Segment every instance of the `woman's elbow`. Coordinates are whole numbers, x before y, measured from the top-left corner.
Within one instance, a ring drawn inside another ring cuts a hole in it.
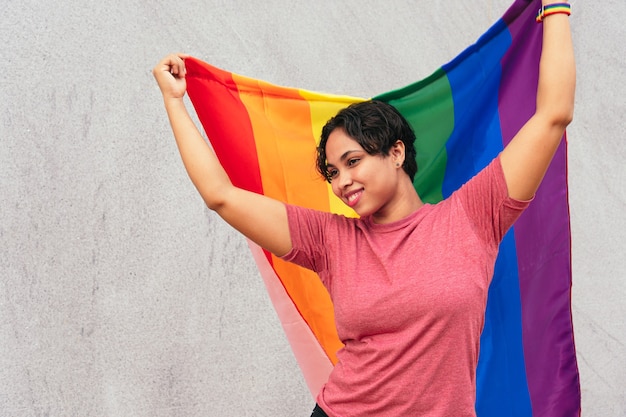
[[[213,211],[218,212],[222,209],[227,202],[228,197],[228,187],[209,187],[205,186],[196,186],[197,189],[203,200],[208,208]]]
[[[549,119],[552,126],[564,129],[573,121],[573,109],[569,111],[556,112],[551,115]]]
[[[213,198],[209,199],[210,198],[203,197],[203,199],[207,207],[211,210],[215,212],[219,212],[220,210],[224,205],[224,201],[217,199]]]
[[[574,107],[573,103],[565,105],[557,106],[544,106],[542,111],[537,112],[543,116],[542,117],[549,125],[557,127],[565,128],[573,121],[574,113]]]
[[[554,120],[556,125],[562,126],[564,128],[568,126],[573,121],[574,115],[574,108],[573,104],[567,108],[562,110],[561,112],[556,114]]]
[[[566,88],[565,87],[554,90],[546,91],[544,89],[539,91],[545,91],[542,95],[538,91],[536,112],[542,115],[551,125],[556,126],[566,127],[572,122],[574,117],[575,97],[575,86],[571,85]]]

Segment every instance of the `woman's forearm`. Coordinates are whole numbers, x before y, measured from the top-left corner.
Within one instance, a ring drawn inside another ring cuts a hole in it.
[[[230,180],[213,151],[201,135],[197,127],[189,115],[182,98],[165,98],[165,106],[168,116],[183,163],[190,178],[209,208],[215,210],[223,203],[222,199],[225,194],[224,190],[232,186]]]
[[[566,14],[555,14],[545,17],[542,23],[544,32],[541,58],[540,63],[539,79],[537,95],[537,113],[550,118],[552,123],[556,125],[565,126],[571,122],[573,116],[575,85],[576,80],[574,53],[570,29],[569,18]],[[544,0],[544,5],[555,2]]]

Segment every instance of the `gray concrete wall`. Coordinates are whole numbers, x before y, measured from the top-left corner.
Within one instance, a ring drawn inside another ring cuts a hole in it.
[[[185,51],[225,69],[278,84],[367,97],[421,79],[476,40],[507,7],[509,0],[390,1],[193,1],[125,1],[3,2],[0,8],[0,55],[3,69],[0,90],[0,416],[308,416],[313,404],[243,239],[204,208],[180,163],[151,69],[166,52]],[[575,122],[571,125],[569,162],[574,265],[573,307],[585,416],[626,416],[626,283],[626,247],[625,126],[624,51],[626,4],[623,0],[574,3],[573,25],[578,60],[579,82]]]

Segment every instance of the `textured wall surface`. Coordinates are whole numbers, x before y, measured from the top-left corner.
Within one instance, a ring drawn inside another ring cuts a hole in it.
[[[194,1],[42,1],[2,2],[0,32],[3,71],[0,88],[0,416],[34,417],[39,416],[308,416],[314,402],[308,392],[243,238],[203,206],[180,162],[151,69],[166,52],[184,51],[231,71],[283,85],[367,97],[419,80],[452,58],[484,32],[506,10],[509,0],[392,1]],[[575,121],[569,130],[569,164],[574,266],[573,310],[585,416],[626,416],[626,237],[626,178],[624,52],[626,1],[606,0],[600,8],[595,2],[574,2],[573,24],[579,75]]]

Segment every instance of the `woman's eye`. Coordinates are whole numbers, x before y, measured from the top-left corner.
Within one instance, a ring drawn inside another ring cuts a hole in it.
[[[338,174],[338,170],[334,169],[328,171],[328,174],[330,178],[335,178]]]
[[[353,166],[354,164],[358,163],[359,159],[355,158],[348,160],[348,166]]]

